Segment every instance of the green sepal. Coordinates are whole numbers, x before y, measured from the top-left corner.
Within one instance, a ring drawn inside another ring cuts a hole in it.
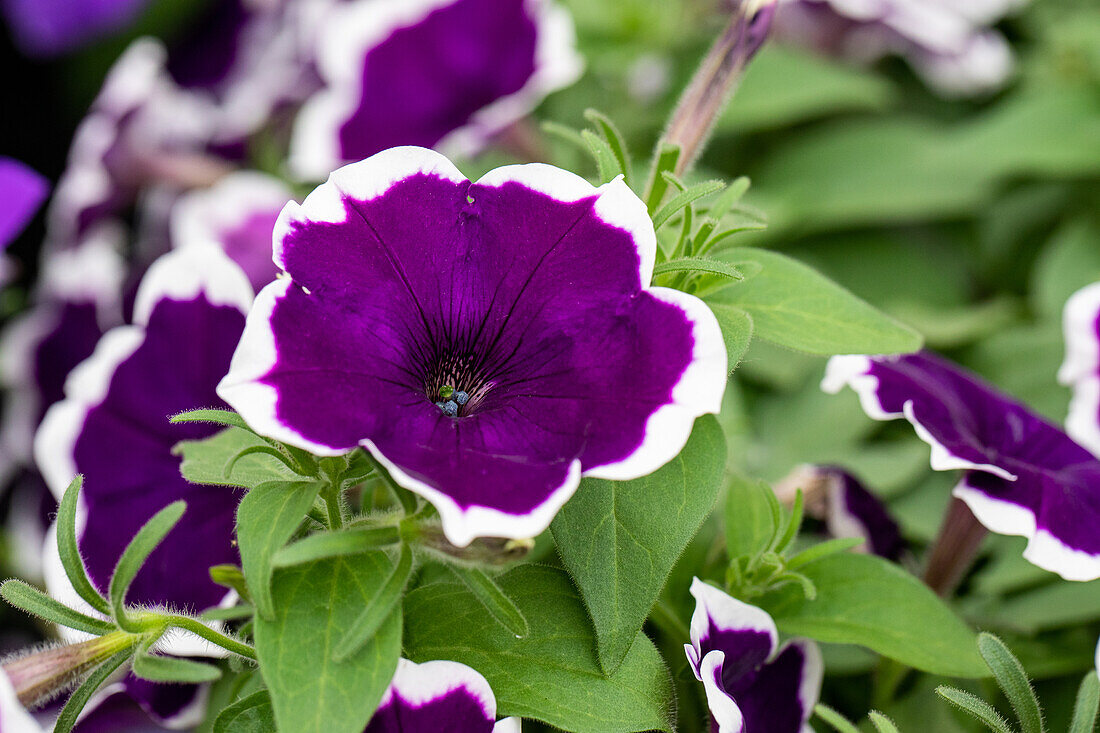
[[[64,706],[55,723],[52,733],[70,733],[76,723],[81,712],[92,696],[103,684],[133,653],[132,648],[120,652],[110,658],[92,672],[84,681],[71,695]]]
[[[79,551],[75,522],[79,496],[84,477],[78,474],[69,485],[63,495],[59,506],[57,518],[56,537],[60,560],[67,577],[78,595],[94,609],[105,614],[110,614],[110,605],[105,598],[91,583]]]
[[[1013,733],[1004,718],[986,701],[968,692],[950,686],[942,685],[936,688],[937,695],[978,720],[995,733]]]
[[[999,638],[983,631],[978,638],[978,646],[979,652],[992,672],[999,686],[1012,706],[1020,725],[1021,733],[1046,733],[1038,700],[1023,667],[1019,661]]]
[[[135,676],[152,682],[197,684],[216,681],[222,676],[221,670],[212,665],[181,658],[150,653],[150,644],[145,644],[134,656],[132,670]]]
[[[109,596],[112,616],[120,628],[131,633],[139,633],[145,630],[142,626],[134,622],[128,617],[125,607],[125,596],[132,582],[149,556],[181,519],[186,510],[186,502],[180,500],[168,505],[155,514],[138,532],[124,550],[117,563],[109,584]]]
[[[10,604],[28,613],[47,621],[98,636],[112,632],[116,628],[110,622],[90,617],[64,605],[21,580],[12,579],[3,582],[0,586],[0,595]]]
[[[628,186],[632,185],[632,166],[631,157],[624,137],[608,116],[591,107],[584,111],[584,117],[591,123],[597,126],[607,143],[616,160]]]

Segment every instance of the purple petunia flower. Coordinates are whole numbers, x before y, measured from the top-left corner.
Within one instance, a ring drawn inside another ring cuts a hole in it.
[[[233,542],[234,514],[239,497],[223,488],[193,485],[182,478],[174,446],[181,440],[203,438],[215,431],[209,427],[169,425],[167,416],[198,406],[220,405],[214,386],[227,369],[253,296],[244,274],[213,245],[193,245],[160,258],[150,269],[139,287],[133,325],[117,327],[104,335],[92,356],[73,371],[66,382],[64,400],[50,408],[34,441],[35,459],[48,485],[58,497],[77,472],[85,475],[77,524],[79,544],[92,582],[104,591],[122,549],[153,514],[175,500],[186,499],[189,508],[178,526],[153,553],[132,584],[128,597],[131,602],[202,610],[225,601],[228,592],[211,581],[207,570],[213,565],[239,561]],[[52,594],[79,604],[59,567],[56,547],[46,542],[46,580]],[[177,653],[203,651],[183,637],[169,648]]]
[[[931,465],[934,470],[964,469],[965,473],[952,493],[967,504],[977,519],[993,532],[1028,537],[1024,558],[1069,580],[1090,580],[1100,577],[1100,501],[1100,462],[1058,428],[969,373],[927,352],[896,357],[838,356],[830,359],[821,388],[834,394],[848,384],[858,393],[865,412],[877,420],[908,419],[921,439],[931,446]]]
[[[280,180],[255,171],[240,171],[226,176],[210,188],[191,191],[179,199],[171,214],[172,241],[175,247],[195,243],[212,242],[218,244],[234,262],[244,270],[254,288],[258,290],[274,280],[279,271],[272,261],[271,241],[275,224],[284,205],[294,197],[293,192]]]
[[[73,50],[94,40],[121,30],[134,21],[150,0],[4,0],[0,4],[11,28],[14,40],[25,53],[37,56],[50,56]]]
[[[579,76],[582,64],[574,49],[573,26],[569,15],[551,0],[410,0],[400,3],[346,3],[335,7],[323,20],[316,35],[316,63],[325,88],[305,104],[295,125],[289,162],[304,179],[319,179],[339,166],[398,145],[440,146],[468,151],[477,149],[488,137],[524,116],[549,93],[571,83]]]
[[[425,148],[395,148],[336,171],[301,204],[288,203],[275,229],[275,262],[289,274],[260,292],[219,394],[259,432],[322,455],[338,455],[364,445],[402,485],[428,498],[439,510],[448,540],[462,547],[478,536],[525,538],[541,532],[577,487],[582,474],[621,480],[648,474],[674,457],[685,443],[697,416],[719,410],[726,379],[726,357],[717,321],[701,300],[676,290],[649,287],[656,253],[655,232],[644,205],[620,179],[597,188],[572,173],[541,164],[498,168],[472,184],[444,157]]]
[[[1011,49],[1003,35],[987,26],[1022,5],[1021,0],[985,0],[966,2],[951,0],[782,0],[774,28],[776,35],[784,40],[850,59],[858,63],[872,63],[891,53],[905,58],[926,83],[945,97],[972,95],[998,89],[1009,77],[1014,69]]]
[[[520,723],[518,717],[496,721],[496,699],[488,683],[482,675],[466,665],[451,661],[433,661],[417,664],[402,658],[376,712],[367,726],[364,733],[446,733],[450,731],[466,733],[520,733]]]
[[[685,652],[696,678],[703,682],[712,718],[712,729],[718,733],[742,733],[746,731],[766,731],[770,733],[798,733],[809,730],[807,722],[818,699],[823,677],[823,662],[817,645],[810,640],[796,639],[779,646],[777,629],[771,617],[762,609],[746,604],[695,578],[690,589],[697,602],[690,624],[691,644],[685,644]]]
[[[870,552],[891,560],[897,560],[905,547],[898,524],[892,517],[883,502],[850,473],[836,466],[803,465],[798,467],[787,478],[775,485],[775,490],[782,502],[793,503],[796,489],[804,491],[806,514],[823,521],[829,535],[836,538],[863,538],[865,543],[857,547],[855,551]]]
[[[1059,381],[1073,389],[1066,425],[1067,433],[1082,445],[1090,449],[1095,455],[1100,456],[1100,283],[1095,283],[1078,291],[1067,301],[1064,311],[1064,333],[1066,345],[1066,356],[1058,374]]]
[[[0,252],[16,238],[36,212],[48,193],[49,185],[45,178],[23,164],[11,158],[0,156],[0,198],[5,202],[0,212]]]

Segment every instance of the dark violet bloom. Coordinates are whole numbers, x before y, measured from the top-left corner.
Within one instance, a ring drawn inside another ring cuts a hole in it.
[[[781,0],[775,26],[775,34],[782,39],[860,63],[871,63],[891,54],[904,57],[929,86],[945,96],[971,95],[996,90],[1009,78],[1013,69],[1011,49],[1006,39],[990,25],[1022,4],[1021,0],[972,0],[968,2],[953,0]]]
[[[488,683],[482,675],[466,665],[451,661],[432,661],[416,664],[406,659],[400,659],[394,677],[385,693],[378,709],[367,726],[365,733],[520,733],[519,718],[508,718],[497,722],[495,697]]]
[[[847,385],[857,392],[867,415],[878,420],[908,419],[921,439],[931,446],[931,467],[936,470],[964,469],[965,473],[952,493],[967,504],[977,519],[993,532],[1028,537],[1024,558],[1069,580],[1093,580],[1100,575],[1100,462],[1053,424],[958,367],[927,352],[896,357],[839,356],[831,358],[821,388],[834,394]]]
[[[36,212],[48,193],[49,185],[45,178],[23,164],[10,158],[0,156],[0,199],[5,203],[0,210],[0,250],[4,249],[16,238]]]
[[[16,42],[25,53],[38,56],[56,55],[75,49],[103,36],[122,30],[137,18],[138,14],[149,4],[149,0],[3,0],[2,7]]]
[[[177,499],[187,500],[188,510],[179,525],[155,551],[135,579],[128,596],[131,602],[201,610],[224,602],[228,593],[209,579],[209,566],[239,561],[233,542],[234,514],[239,497],[222,487],[198,486],[183,480],[173,448],[180,440],[203,438],[214,432],[210,427],[169,425],[167,416],[198,406],[224,405],[214,392],[217,381],[226,371],[251,301],[251,290],[242,272],[211,244],[178,249],[154,262],[138,289],[133,325],[117,327],[103,335],[92,356],[73,371],[65,384],[65,399],[50,408],[34,441],[35,460],[49,487],[58,497],[76,473],[85,475],[77,537],[92,582],[104,591],[123,548],[154,513]],[[76,600],[59,567],[56,548],[47,541],[45,574],[50,593],[65,600]],[[198,653],[192,637],[181,636],[169,643],[171,651]]]
[[[45,730],[23,706],[18,699],[11,681],[5,673],[0,670],[0,733],[44,733]]]
[[[717,322],[701,300],[676,290],[650,287],[657,242],[645,206],[620,179],[597,188],[574,174],[543,164],[500,167],[472,184],[444,157],[425,148],[394,148],[336,171],[301,204],[288,202],[275,229],[275,261],[288,274],[260,292],[219,394],[259,432],[321,455],[338,455],[364,445],[402,485],[426,497],[438,508],[448,540],[462,547],[478,536],[525,538],[540,533],[575,490],[582,474],[622,480],[648,474],[674,457],[685,443],[697,416],[719,410],[726,379],[726,356]],[[468,397],[452,417],[437,402],[451,401],[460,390]]]
[[[273,281],[279,272],[272,260],[272,237],[275,224],[284,205],[294,198],[293,192],[280,180],[255,171],[242,171],[227,175],[210,188],[193,190],[179,199],[171,214],[172,240],[175,247],[185,246],[189,243],[213,242],[219,245],[234,262],[244,270],[256,291]]]
[[[890,514],[883,502],[862,484],[856,477],[839,467],[807,465],[798,467],[788,478],[776,485],[776,492],[782,500],[793,501],[795,489],[803,489],[805,500],[805,510],[808,515],[824,522],[828,535],[837,538],[861,538],[866,541],[856,550],[872,553],[891,560],[898,560],[904,548],[899,525]]]
[[[339,4],[320,24],[316,37],[316,61],[325,88],[306,103],[295,124],[290,163],[303,178],[319,179],[344,163],[361,159],[393,146],[408,145],[475,151],[488,137],[524,116],[549,93],[571,83],[580,75],[581,63],[574,49],[572,18],[551,0],[410,0],[387,3],[370,2]]]
[[[1067,433],[1082,445],[1090,449],[1095,455],[1100,456],[1100,283],[1095,283],[1078,291],[1068,300],[1064,310],[1064,333],[1066,345],[1066,358],[1058,373],[1059,381],[1071,387],[1073,392],[1066,424]]]
[[[712,719],[711,729],[719,733],[792,733],[809,732],[807,722],[818,699],[823,676],[823,665],[819,648],[810,640],[796,639],[779,646],[777,629],[771,617],[761,609],[742,602],[695,578],[690,589],[697,602],[690,626],[691,642],[684,647],[692,670],[704,685]]]

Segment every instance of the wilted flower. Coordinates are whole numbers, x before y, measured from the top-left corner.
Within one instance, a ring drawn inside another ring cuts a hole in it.
[[[1064,311],[1064,333],[1066,345],[1066,356],[1058,374],[1059,381],[1074,389],[1066,422],[1066,430],[1077,442],[1091,450],[1095,455],[1100,456],[1100,283],[1095,283],[1078,291],[1067,301]]]
[[[477,536],[524,538],[540,533],[575,490],[582,474],[622,480],[650,473],[680,452],[698,415],[718,411],[726,379],[726,356],[717,321],[701,300],[676,290],[649,287],[656,253],[655,234],[645,206],[620,179],[598,188],[571,173],[542,164],[498,168],[472,184],[444,157],[425,148],[395,148],[336,171],[301,204],[288,203],[275,229],[275,259],[288,274],[260,292],[219,393],[258,432],[321,455],[338,455],[364,445],[399,483],[429,499],[438,508],[448,539],[461,547]]]
[[[316,63],[325,88],[307,102],[296,121],[290,156],[291,165],[303,178],[320,179],[339,166],[397,145],[444,146],[470,151],[533,109],[548,93],[574,82],[582,65],[575,51],[571,17],[551,0],[410,0],[399,3],[347,3],[337,6],[324,19],[316,35]]]
[[[858,63],[872,63],[891,53],[905,58],[919,75],[937,92],[950,96],[975,94],[995,90],[1007,80],[1013,69],[1011,50],[1006,39],[988,26],[1022,4],[1021,0],[984,0],[980,2],[956,2],[952,0],[782,0],[775,25],[776,35],[784,40],[850,59]]]
[[[480,673],[461,663],[450,661],[433,661],[417,664],[402,658],[398,662],[395,674],[383,697],[379,707],[366,728],[365,733],[433,733],[441,730],[468,733],[520,733],[520,723],[518,717],[496,721],[496,699],[488,683]]]
[[[712,719],[712,729],[720,733],[741,733],[759,731],[770,733],[799,733],[804,730],[819,696],[823,675],[823,664],[818,646],[809,640],[796,639],[779,646],[777,629],[771,617],[762,609],[746,604],[695,578],[690,589],[697,602],[690,625],[691,643],[685,645],[685,652],[696,678],[703,682]]]
[[[858,393],[865,412],[876,420],[908,419],[921,439],[931,446],[931,467],[936,470],[964,469],[965,473],[953,492],[985,527],[997,533],[1028,537],[1024,558],[1069,580],[1092,580],[1100,576],[1100,468],[1100,462],[1057,427],[965,371],[927,352],[901,356],[840,356],[831,358],[821,388],[834,394],[847,385]]]

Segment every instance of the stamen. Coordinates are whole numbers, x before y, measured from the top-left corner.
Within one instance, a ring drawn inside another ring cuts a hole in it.
[[[450,417],[456,417],[458,413],[459,404],[452,400],[445,401],[447,402],[439,401],[435,402],[435,405],[440,408],[443,413]]]
[[[458,390],[452,393],[451,398],[460,406],[466,405],[469,400],[469,395],[466,391]]]

